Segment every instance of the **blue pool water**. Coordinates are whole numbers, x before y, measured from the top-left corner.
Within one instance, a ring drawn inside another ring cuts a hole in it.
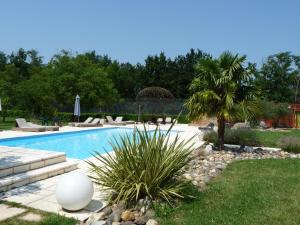
[[[72,158],[81,159],[85,159],[91,156],[91,152],[96,151],[103,153],[112,150],[110,143],[113,139],[113,137],[118,140],[121,135],[129,134],[133,134],[133,129],[129,128],[103,128],[99,129],[80,131],[51,134],[33,136],[13,138],[9,138],[0,140],[0,146],[8,146],[21,147],[40,150],[46,150],[62,152],[66,153],[67,157]]]

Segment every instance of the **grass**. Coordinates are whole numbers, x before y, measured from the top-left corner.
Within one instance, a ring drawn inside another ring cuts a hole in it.
[[[57,214],[45,212],[43,211],[30,208],[17,203],[9,202],[0,200],[0,204],[4,204],[8,205],[12,207],[24,208],[28,210],[27,211],[21,214],[14,217],[12,217],[3,221],[0,221],[0,225],[73,225],[78,224],[78,221],[72,218],[68,218],[61,216]],[[20,217],[30,212],[42,215],[42,220],[38,222],[28,221],[21,220]]]
[[[267,130],[263,131],[251,129],[252,130],[234,130],[226,131],[225,136],[225,143],[232,144],[241,144],[253,146],[277,147],[282,147],[282,139],[287,137],[294,138],[300,138],[300,130],[298,129],[275,130]],[[207,141],[215,143],[217,140],[217,133],[215,132],[210,132],[212,133],[207,133],[204,137]]]
[[[206,191],[195,193],[196,199],[189,202],[184,202],[164,217],[160,210],[157,212],[160,217],[158,218],[163,225],[197,225],[201,224],[210,225],[272,225],[300,225],[300,160],[293,160],[267,159],[265,160],[259,160],[237,161],[228,166],[222,175],[213,180],[208,187]]]
[[[6,118],[4,123],[2,120],[2,117],[0,117],[0,130],[11,130],[15,125],[15,118]]]
[[[280,147],[278,142],[280,138],[290,136],[295,137],[299,137],[300,139],[300,130],[292,129],[284,131],[255,131],[255,135],[258,142],[262,144],[263,146],[272,147]]]

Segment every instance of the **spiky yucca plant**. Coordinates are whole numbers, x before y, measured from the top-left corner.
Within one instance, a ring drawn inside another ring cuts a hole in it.
[[[183,193],[185,185],[183,181],[178,181],[177,177],[183,173],[182,169],[188,162],[190,157],[188,157],[191,152],[192,146],[191,142],[192,138],[186,141],[179,140],[178,134],[171,138],[170,129],[166,132],[163,132],[157,127],[153,134],[148,133],[144,125],[144,130],[137,130],[132,134],[128,134],[121,136],[119,140],[115,139],[111,144],[114,152],[103,155],[96,151],[94,155],[98,162],[88,161],[92,171],[92,178],[94,182],[107,189],[112,191],[111,200],[114,202],[124,201],[128,203],[136,201],[147,196],[152,200],[157,199],[164,200],[170,203],[177,198],[182,198],[186,197]]]

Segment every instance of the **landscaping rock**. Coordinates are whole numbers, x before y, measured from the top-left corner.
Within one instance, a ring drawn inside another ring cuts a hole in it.
[[[105,220],[101,220],[99,221],[95,221],[90,224],[92,225],[106,225],[106,221]]]
[[[112,208],[109,206],[108,206],[104,208],[100,211],[106,215],[108,215],[112,213]]]
[[[124,221],[126,222],[122,222],[121,225],[133,225],[135,224],[131,221]]]
[[[204,148],[204,152],[206,156],[207,155],[211,154],[211,153],[213,150],[213,146],[212,145],[208,145]]]
[[[220,151],[211,150],[210,154],[198,154],[206,150],[210,151],[211,147],[206,147],[211,145],[207,145],[199,149],[194,150],[194,157],[185,168],[185,171],[181,178],[190,181],[201,190],[205,189],[206,184],[212,179],[217,176],[225,169],[227,165],[233,161],[240,160],[254,159],[277,158],[300,158],[300,154],[289,153],[279,150],[265,150],[268,148],[255,148],[248,146],[227,145],[226,150]]]
[[[114,210],[109,216],[107,220],[114,222],[120,222],[121,220],[121,218],[122,210],[121,210],[117,209],[119,210]]]
[[[126,209],[123,213],[122,211],[121,218],[123,221],[131,221],[135,220],[135,216],[134,212],[127,210]]]
[[[148,209],[145,214],[145,217],[152,218],[156,215],[155,214],[154,210],[150,209]]]
[[[85,223],[86,225],[90,225],[91,224],[95,221],[102,220],[106,218],[106,217],[105,213],[101,212],[97,212],[99,213],[92,213],[91,215]]]
[[[135,224],[140,225],[145,225],[149,219],[147,216],[139,216],[141,217],[137,217],[134,222]]]
[[[121,222],[112,222],[112,224],[110,225],[121,225]],[[107,223],[107,225],[108,225],[108,224]]]
[[[250,153],[254,151],[253,147],[249,146],[245,146],[244,149],[244,151]]]
[[[149,221],[145,224],[148,225],[159,225],[159,224],[156,220],[152,219],[148,220]]]

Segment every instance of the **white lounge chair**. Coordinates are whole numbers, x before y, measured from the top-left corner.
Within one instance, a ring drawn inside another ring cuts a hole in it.
[[[157,121],[158,124],[162,124],[163,122],[163,118],[158,118]]]
[[[17,118],[16,121],[18,127],[14,129],[17,130],[33,132],[52,131],[58,131],[59,129],[59,127],[57,126],[44,126],[36,124],[29,122],[25,122],[27,121],[23,118]]]
[[[106,123],[106,119],[101,118],[99,122],[100,124],[104,125]]]
[[[172,118],[170,117],[166,117],[165,122],[167,124],[168,124],[172,123]]]
[[[78,124],[78,127],[100,127],[104,125],[100,124],[100,120],[99,118],[95,118],[92,122],[88,123],[84,123]]]
[[[122,121],[123,119],[123,117],[117,117],[114,121],[111,116],[106,116],[108,123],[108,124],[113,125],[126,125],[126,122]]]
[[[71,122],[67,124],[70,126],[75,126],[75,127],[79,125],[80,124],[86,124],[90,123],[93,119],[93,117],[89,117],[83,122]]]

